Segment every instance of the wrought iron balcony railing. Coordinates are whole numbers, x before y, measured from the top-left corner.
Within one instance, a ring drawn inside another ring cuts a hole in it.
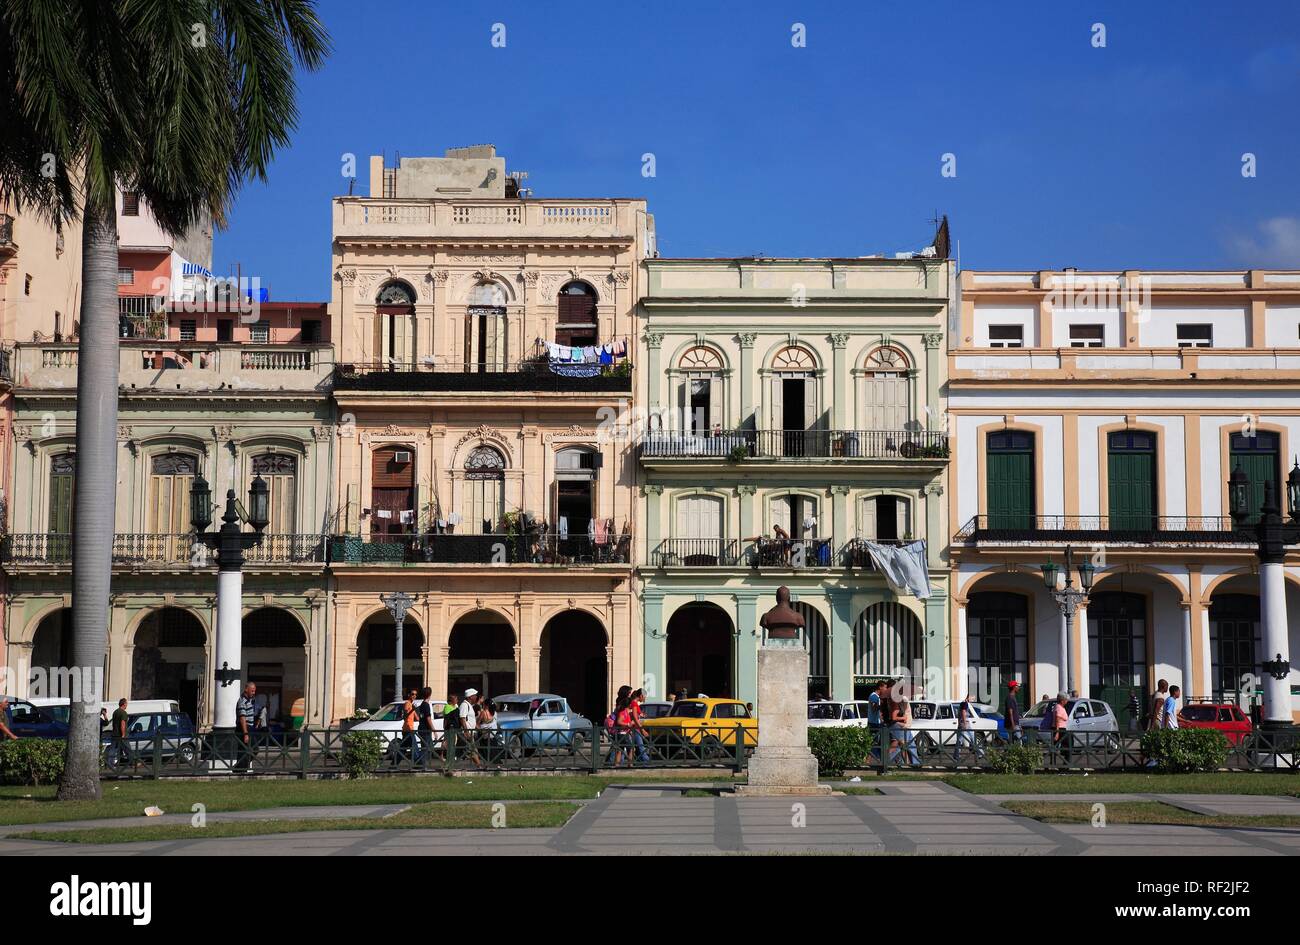
[[[832,568],[840,565],[843,556],[835,554],[834,539],[826,537],[785,538],[760,538],[749,544],[745,553],[745,563],[755,569],[789,569]]]
[[[417,564],[514,565],[540,565],[583,566],[629,564],[631,559],[631,533],[627,532],[599,536],[585,534],[562,537],[555,534],[436,534],[427,533],[352,535],[333,535],[328,541],[328,560],[332,565]]]
[[[435,391],[468,392],[551,391],[558,392],[631,392],[631,364],[625,360],[610,366],[591,365],[596,372],[591,376],[570,376],[552,371],[549,362],[541,357],[507,362],[442,362],[430,364],[399,362],[365,364],[353,363],[336,365],[334,388],[341,391]]]
[[[656,568],[682,567],[735,567],[739,560],[736,541],[718,538],[671,538],[662,541],[652,553],[652,562]]]
[[[208,548],[194,541],[193,533],[174,534],[120,533],[114,536],[112,561],[115,566],[151,566],[185,568],[208,567],[216,562]],[[74,536],[66,533],[21,533],[5,535],[0,541],[0,562],[15,565],[65,567],[71,564]],[[260,545],[244,552],[247,566],[324,563],[325,538],[318,534],[265,534]]]
[[[1159,516],[1133,515],[1091,516],[988,514],[973,517],[954,535],[954,541],[964,543],[994,542],[999,543],[1156,544],[1187,545],[1253,544],[1233,532],[1231,518],[1224,516]]]
[[[733,460],[836,459],[946,461],[949,455],[948,434],[943,431],[815,430],[738,430],[696,434],[673,431],[649,433],[642,444],[641,455],[645,458],[724,458]]]

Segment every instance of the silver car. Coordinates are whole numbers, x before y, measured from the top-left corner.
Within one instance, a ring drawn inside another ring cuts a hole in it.
[[[1079,698],[1068,700],[1065,704],[1067,715],[1066,732],[1079,735],[1072,741],[1092,747],[1103,746],[1115,749],[1119,747],[1119,723],[1111,707],[1101,700]],[[1051,741],[1051,730],[1040,728],[1049,707],[1056,704],[1050,701],[1040,701],[1022,716],[1022,731],[1026,740]]]
[[[565,698],[556,694],[540,693],[515,693],[492,698],[498,735],[506,749],[529,754],[546,749],[561,749],[574,753],[584,751],[590,743],[593,723],[581,715],[571,710]]]

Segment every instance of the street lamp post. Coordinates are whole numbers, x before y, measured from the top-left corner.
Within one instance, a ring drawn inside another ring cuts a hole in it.
[[[393,593],[381,594],[380,599],[393,618],[396,630],[395,685],[395,701],[401,701],[404,695],[403,688],[403,633],[405,616],[415,602],[415,598],[401,591]]]
[[[1288,626],[1285,596],[1284,560],[1287,546],[1300,544],[1300,462],[1296,462],[1287,478],[1289,522],[1282,518],[1277,491],[1271,478],[1263,483],[1263,500],[1258,521],[1249,522],[1250,479],[1239,464],[1229,478],[1229,507],[1234,532],[1255,542],[1259,562],[1261,616],[1266,659],[1261,664],[1263,671],[1263,726],[1272,729],[1292,727]]]
[[[1069,650],[1075,616],[1079,606],[1085,603],[1093,583],[1095,568],[1086,558],[1077,568],[1081,588],[1073,586],[1073,570],[1072,548],[1067,545],[1065,549],[1064,588],[1057,589],[1057,577],[1060,567],[1050,561],[1040,566],[1045,585],[1058,607],[1064,619],[1061,627],[1060,646],[1064,692],[1068,695],[1075,690]]]
[[[228,741],[236,737],[236,708],[239,697],[242,660],[242,581],[243,551],[259,544],[269,520],[269,491],[267,483],[257,475],[250,486],[248,510],[242,509],[233,489],[228,490],[221,528],[214,532],[205,531],[212,521],[211,490],[203,477],[195,477],[190,490],[190,510],[195,542],[215,552],[218,564],[217,629],[214,661],[217,667],[215,672],[216,690],[214,722],[214,734],[219,742],[224,738]],[[241,519],[254,529],[252,534],[242,532]]]

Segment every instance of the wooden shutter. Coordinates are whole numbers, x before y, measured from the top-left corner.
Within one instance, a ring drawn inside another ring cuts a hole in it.
[[[898,535],[901,540],[910,537],[915,537],[912,531],[912,501],[906,497],[898,496],[895,501],[896,518],[898,529]]]
[[[705,382],[708,386],[708,416],[707,420],[710,430],[721,427],[723,422],[722,405],[722,385],[719,378],[707,378]]]
[[[75,487],[75,474],[69,460],[64,460],[60,456],[61,466],[66,471],[54,471],[51,475],[51,486],[49,510],[49,532],[59,534],[71,534],[72,528]]]
[[[986,481],[989,528],[1031,528],[1035,508],[1034,485],[1034,455],[1031,449],[1020,450],[989,451],[987,455],[987,472]]]
[[[876,496],[863,499],[859,504],[858,537],[874,541],[876,536]]]

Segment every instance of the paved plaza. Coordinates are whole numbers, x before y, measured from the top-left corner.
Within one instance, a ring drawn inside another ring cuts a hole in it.
[[[196,830],[196,838],[115,845],[66,844],[15,839],[0,841],[0,853],[36,855],[393,855],[499,853],[504,854],[745,854],[749,853],[1123,855],[1283,855],[1300,853],[1300,828],[1225,828],[1119,825],[1096,828],[1086,825],[1049,825],[1016,815],[998,806],[1013,796],[975,796],[943,784],[884,785],[881,795],[855,795],[793,799],[683,796],[683,787],[661,785],[613,787],[586,804],[560,829],[420,829],[337,831],[207,840]],[[1032,795],[1022,799],[1113,803],[1157,800],[1197,812],[1251,815],[1300,813],[1300,798],[1260,796],[1129,794],[1121,795]],[[242,820],[385,815],[403,809],[403,805],[368,805],[349,808],[294,808],[209,815],[209,822]],[[139,818],[78,823],[99,826],[139,825]],[[7,832],[59,829],[54,825],[3,828]],[[188,814],[163,817],[163,822],[186,822]]]

